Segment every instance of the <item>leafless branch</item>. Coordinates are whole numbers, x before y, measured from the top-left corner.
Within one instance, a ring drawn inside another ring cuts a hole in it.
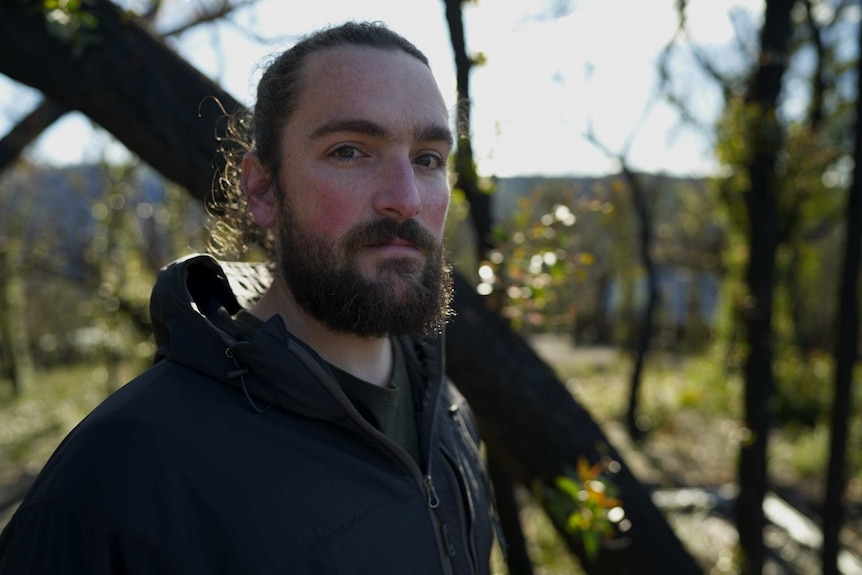
[[[163,37],[173,37],[178,36],[202,24],[210,23],[218,20],[225,19],[230,15],[238,11],[256,4],[259,0],[237,0],[235,3],[228,0],[220,0],[216,6],[199,12],[192,19],[173,28],[160,32]]]

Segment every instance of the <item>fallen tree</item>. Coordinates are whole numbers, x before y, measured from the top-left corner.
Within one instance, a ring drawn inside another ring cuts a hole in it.
[[[4,0],[0,5],[0,73],[35,88],[65,106],[80,111],[104,127],[144,161],[202,201],[211,193],[214,172],[218,164],[216,135],[226,109],[229,113],[242,107],[234,98],[201,74],[127,14],[107,0],[92,0],[86,4],[88,17],[80,33],[71,37],[54,33],[46,25],[42,1]],[[538,497],[564,539],[589,573],[697,573],[701,572],[650,498],[650,492],[638,481],[586,410],[574,399],[554,373],[500,317],[489,310],[463,277],[457,276],[455,306],[457,316],[447,331],[448,373],[473,406],[488,444],[510,475],[539,494],[554,488],[556,479],[575,467],[581,457],[590,462],[612,461],[608,479],[615,487],[631,527],[595,557],[589,557],[580,538],[566,529],[559,509],[548,497]]]

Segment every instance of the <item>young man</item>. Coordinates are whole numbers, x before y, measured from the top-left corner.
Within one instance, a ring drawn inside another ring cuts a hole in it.
[[[271,265],[226,264],[207,256],[193,256],[162,270],[150,304],[160,361],[106,400],[59,447],[0,538],[0,573],[175,573],[179,574],[348,573],[353,574],[488,573],[493,528],[492,495],[479,453],[475,426],[465,402],[445,379],[440,332],[449,313],[450,280],[441,245],[449,194],[446,161],[452,146],[447,109],[424,56],[410,43],[381,25],[352,23],[313,34],[276,59],[261,79],[253,122],[253,138],[238,167],[229,163],[223,182],[228,212],[222,228],[256,239],[272,253]]]

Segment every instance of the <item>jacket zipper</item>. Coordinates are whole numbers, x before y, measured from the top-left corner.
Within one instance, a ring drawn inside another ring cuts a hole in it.
[[[395,454],[412,474],[417,485],[426,494],[426,508],[433,526],[438,552],[445,575],[454,575],[451,558],[454,553],[446,525],[440,519],[437,513],[440,501],[433,484],[431,469],[430,447],[434,441],[436,433],[436,417],[432,418],[432,427],[429,440],[429,453],[427,474],[423,476],[422,471],[412,457],[408,454],[396,443],[365,420],[343,392],[338,384],[324,368],[301,346],[289,339],[288,349],[295,354],[327,389],[330,393],[348,413],[353,421],[364,431]]]

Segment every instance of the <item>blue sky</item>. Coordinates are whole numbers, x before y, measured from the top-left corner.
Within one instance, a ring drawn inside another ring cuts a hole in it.
[[[715,171],[711,142],[705,134],[681,124],[674,110],[656,96],[656,57],[673,35],[677,24],[673,0],[484,0],[464,6],[468,51],[484,53],[486,63],[471,75],[473,141],[480,173],[487,176],[601,174],[617,171],[618,165],[584,137],[588,129],[613,153],[628,151],[627,161],[636,169],[697,176]],[[235,24],[205,27],[187,33],[170,44],[204,73],[219,82],[244,103],[251,104],[255,82],[268,55],[290,46],[300,35],[321,26],[349,19],[382,20],[417,44],[427,54],[448,103],[454,107],[454,65],[442,0],[378,0],[287,3],[282,0],[261,0],[252,8],[235,15]],[[73,163],[123,155],[107,135],[94,130],[80,114],[71,114],[47,132],[27,153],[34,160],[51,163]],[[689,0],[689,26],[695,43],[716,49],[727,44],[732,35],[730,10],[742,11],[755,27],[759,22],[760,0]],[[710,122],[719,111],[719,92],[680,59],[678,80],[703,120]],[[0,85],[0,132],[39,101],[37,93],[4,80]],[[160,27],[183,20],[185,12],[197,3],[186,0],[165,0]],[[273,42],[259,42],[240,32],[243,27]]]

